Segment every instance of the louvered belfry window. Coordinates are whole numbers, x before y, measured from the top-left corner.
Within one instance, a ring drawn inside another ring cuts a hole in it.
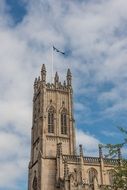
[[[54,109],[51,107],[48,112],[48,133],[54,133]]]
[[[61,134],[65,134],[66,136],[67,132],[67,116],[66,111],[63,111],[61,114]]]

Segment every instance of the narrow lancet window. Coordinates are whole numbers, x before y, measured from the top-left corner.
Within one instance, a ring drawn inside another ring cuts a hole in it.
[[[48,112],[48,133],[54,133],[54,109],[51,107]]]
[[[67,116],[66,111],[63,111],[61,114],[61,134],[67,134]]]
[[[114,177],[115,171],[113,170],[109,170],[109,184],[112,186],[114,182]]]
[[[91,184],[95,183],[94,182],[95,177],[97,180],[97,172],[94,168],[90,168],[89,173],[89,183]]]
[[[36,172],[35,170],[35,175],[33,181],[33,190],[37,190],[37,181]]]

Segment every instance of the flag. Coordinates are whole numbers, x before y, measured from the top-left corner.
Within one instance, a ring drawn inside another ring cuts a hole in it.
[[[65,55],[65,52],[63,52],[59,50],[54,46],[53,45],[53,50],[62,54]]]

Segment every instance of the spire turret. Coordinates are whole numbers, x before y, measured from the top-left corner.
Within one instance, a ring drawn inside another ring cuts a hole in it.
[[[119,146],[118,151],[118,159],[121,160],[122,159],[121,148]]]
[[[103,145],[100,144],[98,145],[99,149],[99,157],[102,158],[103,158],[103,154],[102,149]]]
[[[46,68],[44,63],[42,66],[41,73],[42,83],[46,83]]]
[[[80,156],[83,156],[83,148],[81,144],[79,146],[79,150]]]
[[[58,73],[56,72],[54,79],[55,86],[58,87],[59,79]]]
[[[34,85],[34,93],[36,93],[37,87],[37,78],[35,78]]]
[[[54,80],[56,84],[57,83],[59,82],[59,77],[57,72],[56,72]]]
[[[68,69],[67,72],[67,85],[70,86],[71,86],[72,80],[72,75],[70,69]]]

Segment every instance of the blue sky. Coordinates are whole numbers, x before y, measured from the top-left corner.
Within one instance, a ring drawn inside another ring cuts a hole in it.
[[[48,0],[0,0],[0,81],[0,137],[0,190],[23,190],[27,189],[27,169],[30,152],[30,137],[31,131],[33,83],[35,77],[39,75],[41,69],[41,65],[45,63],[47,70],[47,81],[51,82],[51,49],[53,44],[61,50],[69,53],[65,57],[58,54],[54,54],[54,70],[58,71],[61,81],[65,80],[67,67],[70,67],[73,75],[74,101],[74,110],[76,123],[77,139],[77,144],[82,143],[87,155],[97,155],[98,143],[116,143],[121,142],[122,136],[116,126],[122,126],[126,128],[127,118],[127,32],[127,2],[124,0],[88,0],[62,1]]]
[[[24,17],[27,13],[27,2],[20,0],[19,1],[15,0],[5,0],[6,6],[7,6],[7,10],[6,10],[9,15],[12,19],[15,25],[21,22],[22,22],[22,21]]]

